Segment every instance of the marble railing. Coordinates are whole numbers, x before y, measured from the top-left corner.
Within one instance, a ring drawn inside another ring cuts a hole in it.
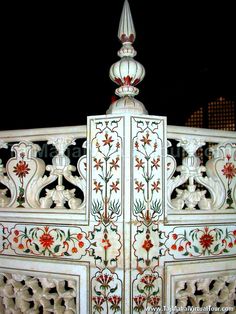
[[[88,118],[88,127],[82,126],[10,131],[0,131],[0,311],[8,311],[12,313],[43,311],[79,313],[152,313],[160,306],[169,308],[192,306],[200,307],[204,305],[234,307],[236,234],[236,132],[173,126],[165,126],[165,118],[148,116],[129,117],[104,116]],[[200,259],[202,267],[198,269]]]
[[[169,148],[169,154],[167,158],[167,191],[168,219],[171,220],[173,216],[175,219],[184,220],[183,215],[188,215],[187,221],[202,219],[199,215],[207,215],[212,214],[215,219],[223,220],[232,218],[231,214],[236,213],[236,132],[204,129],[169,126],[168,130]]]
[[[86,143],[81,141],[86,139],[86,126],[82,126],[26,130],[6,131],[0,131],[0,145],[1,151],[0,158],[0,181],[2,185],[0,192],[0,206],[4,208],[10,207],[17,208],[53,209],[54,211],[66,209],[83,212],[85,205],[86,181],[86,157],[83,153]],[[168,145],[167,166],[167,201],[169,214],[190,214],[202,212],[229,213],[236,211],[236,167],[235,163],[236,149],[236,132],[173,126],[167,126]],[[158,168],[158,161],[153,160],[153,166]],[[142,167],[142,163],[137,162],[137,167]],[[66,188],[66,183],[70,183],[70,188]]]
[[[37,212],[42,213],[42,218],[46,217],[48,212],[53,215],[49,216],[53,219],[59,214],[64,212],[70,210],[70,214],[77,213],[82,220],[85,218],[86,180],[86,155],[83,154],[86,150],[86,126],[77,126],[75,127],[67,127],[40,129],[23,130],[5,131],[0,131],[0,146],[1,150],[0,159],[0,181],[1,185],[0,194],[0,202],[1,212],[5,217],[16,216],[20,216],[25,211],[29,212],[28,218],[37,218]],[[9,212],[9,208],[13,208],[17,209],[14,215]]]

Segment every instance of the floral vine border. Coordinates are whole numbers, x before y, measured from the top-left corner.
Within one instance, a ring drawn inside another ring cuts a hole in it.
[[[162,170],[162,161],[161,156],[163,147],[159,134],[160,121],[143,119],[138,120],[134,119],[133,124],[134,129],[133,142],[133,149],[134,153],[133,162],[134,184],[133,191],[133,215],[137,220],[137,226],[135,231],[134,229],[134,240],[133,244],[134,254],[137,259],[138,267],[146,268],[147,267],[154,267],[158,262],[158,253],[159,241],[158,237],[159,233],[158,221],[163,211],[163,205],[161,195],[163,193]]]
[[[10,252],[8,251],[11,250],[17,255],[24,255],[67,258],[71,257],[79,260],[88,253],[87,252],[94,243],[91,243],[87,237],[86,233],[79,227],[71,228],[51,226],[29,225],[29,226],[17,224],[13,226],[2,226],[2,249],[0,253]]]
[[[133,155],[133,210],[132,214],[133,218],[136,222],[132,229],[132,244],[136,269],[132,272],[132,308],[134,313],[144,313],[145,309],[150,308],[159,308],[162,304],[162,294],[163,286],[162,279],[158,271],[159,261],[159,226],[163,211],[164,202],[162,197],[164,192],[163,165],[163,157],[164,145],[163,140],[164,134],[162,134],[164,125],[164,120],[152,119],[138,119],[134,118],[132,127]],[[136,278],[133,277],[136,272]]]
[[[26,153],[22,152],[20,154],[21,161],[20,159],[15,166],[12,168],[14,169],[13,172],[18,177],[20,185],[19,186],[19,193],[16,200],[18,204],[17,208],[18,207],[25,207],[22,205],[25,201],[25,196],[24,179],[29,173],[31,169],[30,170],[29,166],[24,159],[25,158],[25,154]]]
[[[230,154],[226,154],[226,160],[227,160],[223,167],[223,169],[221,169],[222,175],[226,178],[227,182],[226,189],[227,187],[227,193],[226,202],[227,206],[226,209],[235,209],[235,205],[233,198],[233,188],[235,191],[235,189],[232,184],[236,177],[236,168],[234,162],[233,164],[233,159],[231,155]]]
[[[93,228],[93,231],[89,232],[89,238],[98,244],[89,250],[94,258],[95,265],[98,270],[91,278],[91,306],[94,313],[100,313],[104,311],[107,313],[116,313],[122,311],[123,283],[121,278],[116,269],[119,258],[121,255],[122,245],[123,229],[118,222],[122,222],[123,218],[122,193],[122,149],[123,119],[120,118],[116,119],[105,119],[93,120],[90,125],[92,137],[90,142],[91,160],[90,158],[91,176],[91,180],[89,183],[92,191],[90,195],[91,216],[96,222]]]
[[[164,257],[167,253],[175,259],[203,257],[226,255],[231,255],[236,254],[236,225],[231,226],[220,226],[188,227],[176,227],[172,230],[167,233],[166,231],[161,232],[160,237],[160,255]]]

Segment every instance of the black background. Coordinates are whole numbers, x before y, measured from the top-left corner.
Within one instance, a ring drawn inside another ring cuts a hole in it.
[[[2,59],[2,88],[0,129],[11,129],[62,126],[85,124],[87,115],[104,114],[108,108],[116,86],[109,78],[109,69],[112,63],[118,61],[117,51],[120,47],[117,35],[118,25],[123,4],[122,0],[104,0],[100,1],[58,2],[42,3],[11,5],[2,11],[2,42],[1,47]],[[187,3],[129,0],[137,35],[134,46],[138,53],[136,59],[143,64],[146,70],[146,78],[138,85],[141,94],[136,97],[143,102],[150,114],[167,116],[168,124],[182,125],[188,115],[200,105],[205,105],[211,97],[224,96],[236,101],[236,65],[235,40],[236,36],[235,9],[228,4],[212,4],[212,7],[206,7],[205,3],[195,2]]]

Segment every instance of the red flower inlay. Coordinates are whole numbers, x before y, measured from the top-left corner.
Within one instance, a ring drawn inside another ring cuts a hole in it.
[[[233,233],[234,236],[236,236],[236,230],[234,230]]]
[[[18,246],[18,248],[22,250],[23,248],[24,250],[24,246],[21,242]]]
[[[95,304],[100,305],[104,303],[105,299],[103,297],[97,296],[95,296],[92,298],[95,303]]]
[[[205,233],[207,234],[205,234],[201,236],[199,241],[203,248],[204,248],[208,249],[212,244],[214,240],[213,236],[209,234]]]
[[[21,178],[25,177],[28,173],[29,173],[30,169],[28,166],[28,164],[24,161],[19,161],[14,168],[13,173],[14,171],[16,175]]]
[[[141,296],[137,296],[133,298],[136,304],[138,305],[142,305],[146,299],[145,297],[140,295]]]
[[[77,239],[80,240],[83,238],[83,234],[82,233],[78,233],[77,235]]]
[[[119,169],[118,161],[119,163],[119,157],[116,157],[116,159],[111,161],[110,164],[112,169],[113,167],[116,171],[118,167]]]
[[[80,241],[79,240],[78,245],[81,249],[84,245],[84,242]]]
[[[154,287],[153,283],[157,278],[156,276],[150,275],[145,275],[145,276],[141,278],[141,282],[148,286],[149,287]]]
[[[102,183],[95,181],[94,182],[95,188],[92,190],[95,190],[97,194],[97,192],[102,190],[100,189],[104,186],[100,184]]]
[[[138,170],[141,168],[143,168],[143,165],[146,163],[141,160],[143,159],[139,159],[137,156],[135,159],[137,163],[135,166],[135,168],[136,166]]]
[[[179,253],[180,252],[184,250],[184,247],[180,245],[178,248]]]
[[[233,163],[226,163],[224,166],[223,170],[222,168],[223,175],[228,179],[232,179],[235,175],[236,177],[236,169]]]
[[[147,252],[153,247],[153,245],[151,241],[152,240],[145,240],[142,246]]]
[[[46,233],[42,235],[39,239],[40,243],[44,246],[42,247],[48,248],[54,243],[54,239],[50,234]]]
[[[110,145],[114,140],[113,141],[111,135],[109,138],[109,136],[106,132],[105,136],[105,140],[103,140],[103,144],[104,142],[103,146],[107,145],[111,146]]]
[[[103,274],[96,278],[96,280],[100,283],[101,283],[104,288],[108,288],[109,287],[109,283],[113,280],[113,277],[111,275],[105,274]]]
[[[171,247],[172,250],[176,250],[177,248],[176,244],[173,244]]]
[[[17,237],[19,234],[19,230],[15,230],[14,233]]]
[[[141,142],[143,142],[145,146],[146,145],[150,145],[150,142],[153,140],[149,139],[149,133],[148,134],[147,132],[146,137],[144,135],[142,140],[141,138]]]
[[[112,182],[111,186],[110,184],[111,190],[112,192],[114,190],[116,194],[119,189],[119,186],[118,188],[119,181],[115,181],[117,182]]]
[[[102,239],[103,246],[106,251],[109,247],[111,247],[111,245],[109,239]]]
[[[178,237],[178,235],[176,234],[172,234],[172,237],[175,241]]]
[[[156,296],[154,296],[149,299],[149,303],[154,307],[157,307],[159,304],[160,298]]]
[[[96,169],[97,170],[100,168],[102,168],[103,161],[101,159],[97,160],[97,158],[94,158],[95,165],[94,166]]]
[[[121,297],[116,295],[114,295],[108,298],[108,300],[109,302],[115,305],[118,305],[120,303],[121,299]]]
[[[159,185],[160,183],[158,180],[157,182],[153,182],[152,186],[153,190],[157,191],[157,193],[160,189]]]
[[[150,162],[152,163],[152,167],[155,167],[157,169],[159,166],[160,168],[159,161],[160,163],[160,158],[156,158],[158,159],[154,159]]]
[[[141,182],[136,181],[135,183],[137,186],[135,188],[139,193],[142,189],[143,191],[144,184]]]
[[[77,253],[78,251],[76,247],[73,247],[72,249],[72,253]]]

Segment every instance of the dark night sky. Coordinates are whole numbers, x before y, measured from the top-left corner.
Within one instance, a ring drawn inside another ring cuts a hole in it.
[[[110,80],[108,75],[111,64],[119,60],[117,52],[120,46],[117,36],[119,20],[123,4],[123,0],[104,0],[73,3],[36,4],[23,8],[21,2],[20,6],[9,7],[4,13],[5,20],[2,33],[2,82],[1,129],[11,129],[86,124],[86,115],[104,114],[109,106],[111,97],[116,87]],[[143,102],[150,114],[167,116],[169,124],[182,125],[185,117],[201,104],[206,104],[209,98],[215,96],[226,96],[236,101],[235,9],[227,4],[208,8],[198,2],[187,6],[178,2],[161,4],[157,1],[129,0],[137,35],[134,46],[138,53],[136,59],[143,64],[146,70],[146,78],[139,84],[140,94],[137,98]]]

